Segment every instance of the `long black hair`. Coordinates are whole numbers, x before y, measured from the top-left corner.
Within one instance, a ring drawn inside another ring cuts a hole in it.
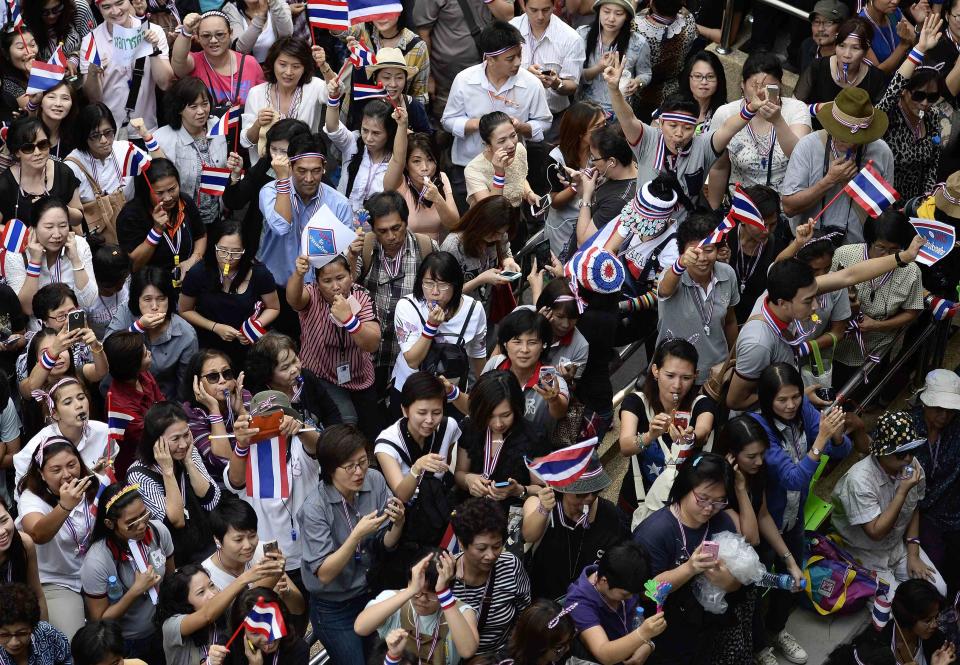
[[[681,93],[693,100],[693,95],[690,85],[690,77],[692,69],[697,62],[703,62],[710,66],[716,77],[717,89],[711,97],[708,110],[711,115],[715,113],[717,109],[727,103],[727,85],[724,67],[716,54],[706,50],[702,50],[690,56],[680,76],[679,83]]]
[[[635,21],[627,11],[624,23],[621,27],[618,35],[615,41],[615,49],[618,53],[627,54],[629,43],[635,27]],[[600,38],[600,6],[596,7],[594,20],[591,24],[587,34],[585,49],[587,63],[596,48],[597,42]]]
[[[770,426],[775,428],[775,423],[778,419],[773,410],[773,404],[777,394],[784,386],[793,386],[799,388],[802,397],[804,390],[804,385],[799,371],[789,363],[781,362],[769,366],[762,372],[758,380],[758,392],[760,412]],[[796,418],[802,423],[803,419],[802,403],[797,412]]]
[[[769,439],[766,432],[756,419],[746,414],[730,419],[721,430],[718,439],[716,452],[723,455],[728,454],[735,456],[742,452],[747,446],[753,443],[762,443],[766,449],[769,445]],[[766,465],[762,465],[756,474],[744,474],[750,494],[754,496],[766,486]],[[736,503],[736,495],[729,498],[733,508],[739,512],[739,507]]]
[[[74,26],[74,22],[77,12],[77,8],[74,0],[60,0],[61,11],[51,30],[48,30],[43,14],[43,0],[20,2],[23,20],[26,27],[35,35],[41,35],[45,37],[52,31],[54,43],[65,42]],[[39,39],[37,59],[47,60],[53,52],[50,50],[48,38],[46,47],[42,46]]]
[[[27,580],[27,556],[20,531],[14,527],[10,545],[7,550],[6,558],[7,556],[6,566],[9,566],[10,575],[9,579],[14,580]],[[8,513],[8,517],[13,523],[14,517],[10,512],[10,509],[7,501],[4,497],[0,496],[0,505]]]
[[[117,484],[112,484],[103,490],[98,501],[98,507],[95,524],[89,543],[91,545],[110,536],[122,547],[126,547],[126,543],[120,543],[119,539],[115,536],[116,520],[123,510],[137,500],[143,501],[137,489],[130,489],[124,492],[129,486]],[[108,519],[114,522],[114,527],[108,527],[104,521]],[[123,495],[113,501],[116,496],[122,492]]]
[[[168,619],[177,615],[189,615],[197,611],[188,600],[192,578],[200,572],[209,578],[209,574],[204,568],[197,564],[188,564],[178,568],[170,575],[164,579],[160,587],[158,602],[154,618],[158,630],[162,630],[163,623]],[[206,646],[210,641],[208,632],[201,629],[194,632],[187,638],[197,647]],[[212,626],[222,633],[226,631],[226,618],[225,614],[216,618]]]
[[[221,289],[221,271],[217,262],[216,245],[225,236],[236,235],[240,237],[244,252],[236,268],[232,270],[233,277],[228,288],[228,293],[235,293],[251,271],[255,253],[248,248],[245,239],[243,225],[240,220],[226,218],[212,225],[207,235],[207,245],[203,260],[207,277],[207,288],[210,293],[219,293]]]

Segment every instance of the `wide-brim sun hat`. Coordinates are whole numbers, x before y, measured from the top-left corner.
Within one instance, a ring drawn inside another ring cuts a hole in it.
[[[562,487],[557,486],[553,488],[557,492],[567,494],[576,494],[599,493],[608,487],[612,481],[601,464],[599,456],[594,451],[586,469],[582,475],[574,482]]]
[[[249,410],[252,415],[266,415],[277,411],[281,411],[285,414],[299,419],[300,415],[292,406],[289,397],[285,394],[279,391],[273,390],[267,390],[256,393],[252,398]]]
[[[636,17],[636,10],[632,3],[628,0],[595,0],[593,7],[593,11],[598,13],[602,5],[607,4],[614,5],[623,9],[628,13],[631,18]]]
[[[601,247],[592,246],[584,250],[578,251],[565,266],[565,273],[568,278],[575,281],[579,287],[591,292],[605,294],[616,293],[622,288],[625,277],[623,265],[617,257]]]
[[[874,430],[870,447],[871,454],[878,456],[887,456],[910,451],[923,445],[927,440],[920,436],[915,427],[912,418],[908,412],[885,412],[878,420]]]
[[[368,78],[373,79],[376,71],[391,68],[404,70],[408,77],[414,77],[419,71],[418,67],[407,64],[402,51],[398,48],[392,47],[385,47],[376,52],[376,64],[367,66],[365,70]]]
[[[960,218],[960,170],[953,173],[948,177],[943,185],[937,188],[934,196],[935,200],[935,207],[953,218]]]
[[[919,394],[920,401],[926,406],[954,410],[960,410],[960,378],[955,371],[944,369],[934,369],[926,375],[924,388]]]
[[[867,91],[857,87],[850,87],[842,90],[836,97],[834,101],[822,104],[816,113],[816,117],[827,132],[836,140],[857,145],[864,145],[881,138],[886,132],[889,122],[887,114],[874,106]]]

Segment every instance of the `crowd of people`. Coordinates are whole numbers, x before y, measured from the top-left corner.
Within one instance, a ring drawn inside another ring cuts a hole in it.
[[[793,35],[786,62],[772,50],[778,18],[756,4],[750,53],[734,86],[716,55],[725,3],[702,0],[368,0],[354,23],[355,3],[288,0],[12,0],[0,4],[0,212],[4,226],[0,263],[0,662],[21,665],[305,664],[318,641],[332,665],[585,665],[807,663],[805,646],[785,629],[792,610],[833,592],[810,588],[810,548],[829,542],[868,583],[875,623],[828,656],[831,665],[955,662],[960,565],[960,376],[949,368],[918,376],[894,362],[904,343],[935,319],[946,329],[960,308],[960,253],[932,263],[911,218],[960,226],[960,1],[819,0]],[[619,349],[635,341],[645,347],[646,367],[617,399],[610,369]],[[896,203],[872,209],[847,186],[863,169],[898,192]],[[865,365],[893,377],[874,403],[857,405],[869,386],[836,395]],[[827,520],[811,521],[811,484],[840,465]],[[534,461],[594,441],[571,480]],[[888,406],[910,380],[923,387],[903,411]],[[781,577],[744,577],[743,560]],[[733,33],[739,30],[749,3],[734,2]],[[623,478],[608,468],[619,452],[628,467]],[[784,66],[800,73],[795,90],[784,83]],[[264,630],[262,607],[276,610]]]

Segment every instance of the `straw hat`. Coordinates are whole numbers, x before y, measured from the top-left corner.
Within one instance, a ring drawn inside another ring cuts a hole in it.
[[[885,112],[874,107],[868,93],[861,88],[852,87],[843,89],[836,97],[834,101],[823,104],[815,115],[821,124],[835,140],[858,145],[864,145],[882,137],[888,128],[888,118]]]
[[[405,71],[408,77],[414,77],[419,71],[418,67],[408,65],[401,50],[394,47],[386,47],[379,50],[376,54],[376,64],[365,67],[366,75],[372,80],[376,71],[391,68],[401,69]]]
[[[938,188],[935,194],[935,204],[936,208],[955,218],[960,217],[960,170],[950,175],[942,187]]]

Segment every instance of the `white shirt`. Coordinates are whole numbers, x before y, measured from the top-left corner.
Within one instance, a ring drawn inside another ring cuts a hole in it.
[[[269,10],[266,15],[266,20],[256,41],[252,50],[252,54],[259,63],[265,63],[269,49],[276,40],[271,15]],[[244,32],[249,29],[250,23],[242,11],[237,13],[239,13]]]
[[[561,79],[570,80],[579,84],[585,59],[585,44],[577,32],[558,17],[552,15],[543,36],[537,41],[530,26],[529,19],[525,14],[510,20],[510,24],[516,27],[525,39],[522,48],[522,67],[526,69],[533,64],[544,66],[548,64],[559,66],[559,75]],[[570,104],[570,97],[545,88],[549,107],[554,114],[567,108]]]
[[[269,498],[265,499],[247,496],[246,487],[236,488],[231,485],[228,475],[229,463],[224,470],[223,479],[226,489],[246,501],[254,508],[258,518],[258,535],[261,541],[278,541],[280,550],[286,556],[286,571],[297,570],[301,567],[302,541],[302,531],[296,517],[297,513],[307,497],[317,486],[319,475],[319,463],[305,451],[299,437],[295,436],[290,451],[290,459],[287,464],[290,481],[290,496],[287,500]],[[294,540],[292,531],[296,531],[296,540]]]
[[[532,133],[530,141],[542,141],[553,120],[545,90],[539,79],[521,67],[517,74],[506,81],[501,88],[495,89],[486,76],[485,63],[481,63],[461,71],[453,81],[441,122],[444,129],[454,135],[452,150],[452,161],[459,166],[465,166],[482,151],[482,144],[478,130],[466,135],[465,126],[469,119],[478,118],[492,111],[501,111],[531,125]]]
[[[254,123],[260,110],[266,108],[277,110],[276,92],[276,85],[264,83],[251,88],[247,98],[242,117],[242,129],[240,139],[240,145],[249,149],[251,163],[255,164],[260,158],[256,144],[251,143],[247,136],[247,132]],[[317,133],[325,112],[327,97],[326,86],[322,77],[314,75],[309,83],[301,87],[302,97],[292,117],[303,121],[311,128],[311,132]]]
[[[111,194],[122,187],[125,196],[128,201],[134,199],[134,178],[122,175],[123,164],[130,144],[127,140],[118,140],[113,143],[112,154],[103,160],[96,159],[89,152],[78,149],[73,150],[64,162],[73,172],[80,182],[79,191],[81,201],[85,203],[94,200],[95,192],[87,177],[73,159],[78,160],[93,178],[104,193]]]
[[[197,203],[202,163],[201,156],[194,139],[182,126],[177,130],[168,125],[164,125],[154,133],[154,138],[166,155],[177,167],[180,178],[180,189]],[[226,136],[208,137],[208,148],[209,160],[206,166],[226,167],[228,149]],[[219,122],[219,118],[210,117],[207,124],[209,130]]]
[[[372,195],[383,191],[383,179],[386,172],[391,155],[387,154],[383,160],[375,164],[371,160],[369,151],[364,147],[362,159],[350,193],[346,193],[349,179],[348,170],[348,165],[355,155],[357,150],[357,140],[360,136],[359,131],[351,131],[341,123],[336,131],[330,134],[324,127],[324,132],[341,152],[342,158],[342,165],[340,180],[337,188],[339,192],[347,196],[355,210],[362,209],[364,205],[364,201]]]
[[[446,427],[438,449],[431,450],[449,463],[451,451],[459,439],[461,431],[456,421],[450,417],[446,417]],[[390,441],[404,451],[411,462],[416,462],[407,447],[401,428],[402,419],[385,429],[378,435],[377,441],[384,440]],[[395,460],[400,467],[401,473],[405,476],[410,470],[410,466],[405,463],[396,449],[387,443],[376,443],[374,451],[375,455],[383,453]],[[425,440],[421,448],[425,450],[432,445],[430,440]],[[434,475],[438,480],[443,478],[444,472],[435,472]],[[433,442],[435,449],[437,445]]]
[[[118,128],[123,127],[128,118],[125,106],[129,92],[129,83],[132,77],[133,62],[126,66],[119,66],[112,64],[114,52],[109,24],[104,22],[84,37],[81,43],[80,52],[85,53],[90,39],[94,39],[104,68],[104,75],[101,81],[103,103],[110,108]],[[154,91],[155,82],[152,73],[152,57],[147,57],[136,105],[129,118],[142,117],[146,128],[151,131],[157,128],[156,99]],[[157,57],[163,60],[169,60],[169,48],[165,33],[159,25],[151,24],[150,30],[158,36],[157,48],[161,51]],[[80,58],[80,72],[84,75],[88,74],[89,64],[85,59]],[[133,18],[133,27],[139,26],[139,21]]]
[[[93,420],[88,421],[89,433],[82,435],[76,446],[85,465],[90,469],[94,468],[99,460],[104,457],[109,443],[108,436],[109,429],[106,423]],[[17,485],[28,470],[34,452],[41,442],[52,436],[62,436],[61,432],[57,423],[52,423],[42,429],[30,439],[22,449],[14,455],[15,481]]]
[[[235,581],[237,578],[219,567],[214,561],[217,556],[216,553],[204,560],[201,564],[215,586],[222,591]],[[256,547],[251,560],[246,563],[243,571],[247,571],[259,562],[264,558],[263,544],[262,540]]]

